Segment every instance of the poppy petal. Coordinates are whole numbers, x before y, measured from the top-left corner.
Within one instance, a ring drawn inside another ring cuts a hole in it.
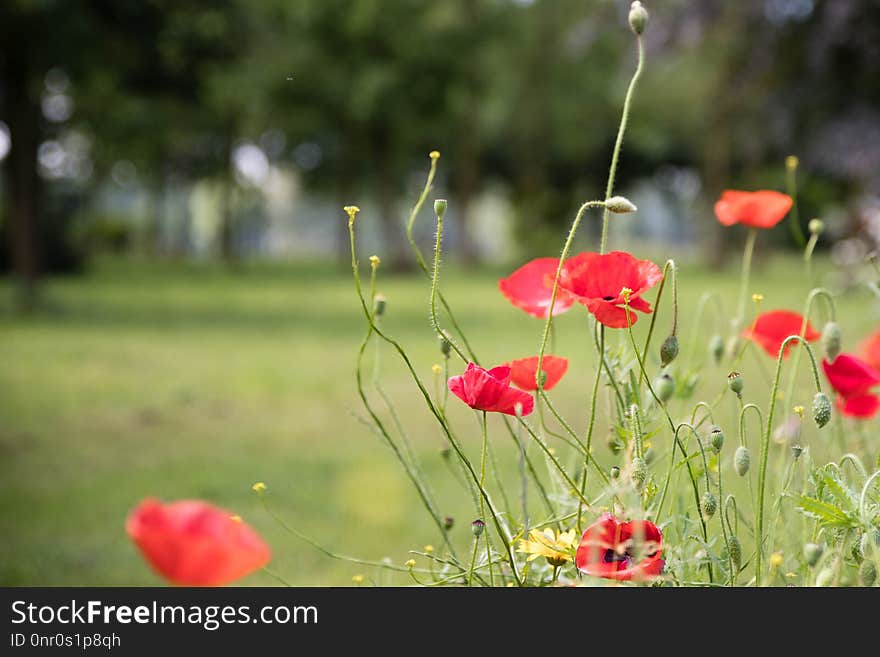
[[[552,290],[559,264],[559,258],[538,258],[527,263],[512,273],[507,277],[499,280],[499,288],[502,293],[513,305],[538,318],[547,318],[552,296]],[[573,303],[573,299],[559,287],[553,310],[553,316],[566,312]]]
[[[848,397],[839,396],[837,400],[837,406],[841,413],[846,416],[863,419],[867,419],[873,417],[880,408],[880,397],[871,393],[867,393]]]
[[[771,190],[761,190],[752,192],[733,190],[726,190],[714,206],[716,217],[721,224],[727,226],[739,224],[757,228],[771,228],[780,222],[787,214],[792,207],[793,201],[790,196]]]
[[[850,354],[839,354],[832,364],[823,359],[822,366],[827,379],[835,391],[843,397],[852,397],[866,393],[872,388],[880,384],[880,371],[876,370],[860,359]]]
[[[520,415],[526,416],[532,413],[534,409],[534,399],[531,394],[514,388],[506,388],[496,402],[490,406],[482,409],[489,412],[497,412],[509,415],[517,415],[517,405],[520,405]]]
[[[538,365],[538,357],[534,356],[513,361],[509,364],[511,369],[511,383],[522,390],[531,391],[537,390],[536,377]],[[543,359],[542,370],[546,376],[543,389],[549,391],[558,383],[567,371],[568,363],[567,359],[546,354]]]
[[[803,316],[796,312],[787,310],[772,310],[758,316],[751,326],[743,330],[742,336],[755,342],[769,355],[774,358],[778,358],[780,348],[785,340],[791,335],[800,335],[804,320]],[[805,342],[813,342],[817,341],[821,336],[808,321],[804,335]],[[787,346],[782,358],[787,358],[790,350],[798,342],[792,341]]]
[[[876,368],[880,368],[880,330],[878,330],[861,343],[859,352],[861,357],[871,366]]]

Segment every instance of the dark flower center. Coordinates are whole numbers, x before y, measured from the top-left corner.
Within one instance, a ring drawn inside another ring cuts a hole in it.
[[[603,300],[608,301],[612,301],[616,298],[613,296],[608,295],[603,297]]]

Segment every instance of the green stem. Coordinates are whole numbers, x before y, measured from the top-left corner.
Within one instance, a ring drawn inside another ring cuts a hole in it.
[[[740,286],[740,292],[737,313],[734,323],[736,332],[740,329],[744,320],[746,304],[753,254],[758,231],[756,228],[750,228],[748,232],[744,249],[741,275]]]
[[[828,303],[830,321],[836,321],[836,310],[832,295],[826,288],[815,288],[810,291],[805,302],[802,323],[799,336],[804,341],[814,301],[817,297],[821,297]],[[793,405],[794,390],[796,383],[797,375],[802,351],[797,349],[793,355],[789,383],[785,394],[784,401],[787,405],[790,412]]]
[[[482,490],[485,486],[486,468],[488,444],[487,433],[487,414],[484,410],[481,414],[482,444],[481,453],[480,476],[479,486]],[[486,544],[487,563],[491,563],[492,559],[491,552],[491,544],[489,539],[488,532],[484,532]],[[489,571],[490,586],[494,586],[494,579],[493,570],[490,566]],[[480,500],[480,516],[484,518],[485,512],[482,498]]]
[[[663,275],[654,304],[654,311],[651,315],[648,333],[642,352],[642,362],[646,361],[647,355],[654,330],[659,307],[662,297],[668,272],[672,270],[673,288],[673,306],[672,325],[670,335],[675,337],[677,333],[678,313],[678,299],[677,268],[674,260],[670,259],[664,264]]]
[[[792,207],[790,211],[788,219],[792,235],[795,241],[799,246],[803,247],[806,241],[799,219],[798,205],[797,180],[797,168],[796,159],[791,156],[794,160],[789,160],[786,164],[786,190],[788,194],[792,199]],[[788,163],[793,161],[793,165]]]
[[[636,85],[641,75],[644,64],[644,48],[641,35],[636,35],[638,55],[637,67],[627,89],[617,135],[614,146],[606,189],[605,199],[611,198],[613,193],[619,157],[628,121],[631,103]],[[606,208],[603,214],[600,248],[600,255],[606,252],[608,227],[610,215],[610,211]]]

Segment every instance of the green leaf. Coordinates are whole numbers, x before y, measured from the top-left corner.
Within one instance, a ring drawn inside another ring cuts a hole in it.
[[[834,499],[841,508],[850,513],[856,513],[858,508],[858,502],[856,494],[840,477],[839,472],[835,469],[828,468],[823,470],[822,477],[823,482],[827,491]]]
[[[805,514],[820,521],[823,525],[841,527],[854,527],[858,525],[851,516],[845,511],[829,503],[813,498],[801,495],[794,495],[790,496],[795,500],[796,507]]]

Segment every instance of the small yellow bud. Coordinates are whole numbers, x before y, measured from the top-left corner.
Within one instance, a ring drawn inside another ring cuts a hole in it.
[[[237,523],[241,523],[243,518],[239,515],[235,514],[231,515],[230,514],[230,519],[235,522]]]
[[[431,370],[432,368],[432,372],[436,375],[439,375],[442,371],[442,367],[438,364],[433,364]]]
[[[260,493],[264,492],[267,488],[266,484],[263,482],[257,482],[253,484],[252,489],[255,492]]]
[[[377,269],[379,266],[381,262],[380,258],[376,255],[372,255],[369,259],[371,266],[373,269]]]
[[[758,293],[754,293],[752,296],[752,301],[756,304],[758,304],[764,300],[764,298],[763,294]]]
[[[440,156],[440,152],[436,150],[432,150],[429,154],[430,159],[436,161]]]
[[[350,205],[348,206],[344,206],[344,210],[348,215],[349,219],[349,223],[352,224],[356,216],[360,212],[360,208],[358,206]]]
[[[787,169],[792,171],[797,169],[799,165],[799,160],[797,156],[791,155],[786,158],[785,163]]]
[[[783,556],[782,552],[774,552],[770,557],[770,562],[771,568],[778,568],[783,562]]]
[[[429,544],[425,545],[423,549],[425,553],[430,554],[434,552],[434,546]]]
[[[416,564],[415,560],[411,558],[404,563],[405,566],[410,569],[414,568]]]
[[[548,452],[551,456],[556,454],[556,449],[552,447],[548,447]]]
[[[632,294],[632,290],[631,289],[627,287],[623,287],[620,292],[620,295],[626,303],[629,303],[631,294]]]
[[[352,577],[352,582],[356,584],[362,584],[364,580],[364,576],[360,574],[357,574]]]
[[[815,218],[810,220],[808,224],[808,228],[809,232],[813,235],[818,235],[822,233],[824,229],[824,223],[821,219]]]
[[[797,415],[802,419],[803,419],[805,410],[803,406],[802,405],[798,405],[793,408],[794,413]]]

